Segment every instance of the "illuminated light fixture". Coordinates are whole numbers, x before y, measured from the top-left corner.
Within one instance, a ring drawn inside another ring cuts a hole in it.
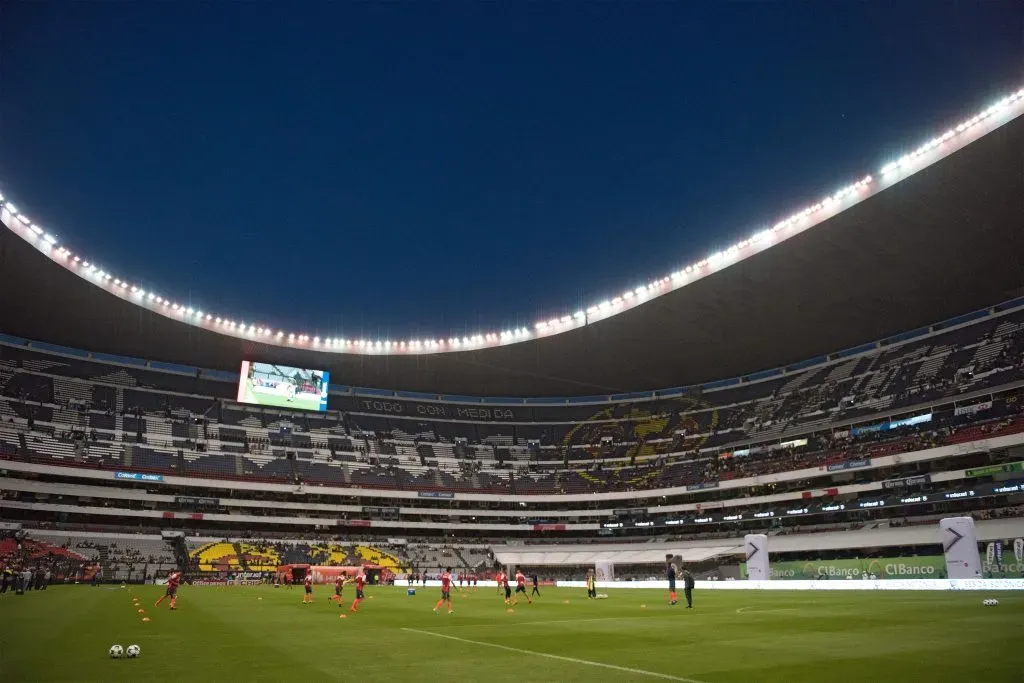
[[[636,305],[635,297],[648,298],[659,295],[668,285],[681,286],[689,276],[709,266],[721,267],[723,259],[734,258],[745,249],[772,240],[776,232],[788,228],[795,231],[802,229],[822,210],[838,211],[837,204],[861,191],[868,191],[873,178],[868,175],[767,228],[708,257],[655,280],[625,292],[610,301],[606,300],[570,315],[564,315],[535,323],[533,328],[546,334],[554,334],[588,322],[587,316],[602,312],[606,315],[617,313],[622,307]],[[881,175],[887,178],[902,169],[916,169],[919,164],[931,162],[926,157],[960,134],[968,131],[1024,99],[1024,87],[992,103],[985,109],[881,167]],[[55,254],[65,259],[65,268],[69,262],[82,263],[89,273],[98,276],[100,281],[112,281],[112,275],[93,266],[57,243],[57,238],[46,233],[0,194],[1,206],[27,228],[21,235],[30,242],[36,235],[56,249]],[[515,328],[447,340],[450,347],[470,346],[524,339],[530,336],[530,328]],[[444,349],[446,340],[385,341],[383,348]],[[380,350],[381,343],[328,338],[323,343],[331,348],[348,345]],[[192,316],[194,325],[202,321],[203,314],[175,303],[172,310]],[[146,292],[119,278],[112,285],[139,294],[140,298],[146,298]],[[171,307],[171,302],[149,293],[149,300]],[[268,337],[272,334],[270,328],[260,327],[257,334]],[[308,343],[310,337],[303,335],[297,340]],[[247,326],[242,322],[240,329],[244,333]],[[295,334],[289,334],[289,341],[296,339]],[[247,330],[252,334],[254,325],[250,325]],[[313,343],[321,343],[317,336]],[[212,320],[208,313],[205,320]]]

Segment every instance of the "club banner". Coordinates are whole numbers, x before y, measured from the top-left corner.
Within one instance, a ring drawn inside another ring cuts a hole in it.
[[[850,469],[870,467],[871,463],[871,459],[860,459],[856,460],[851,460],[827,465],[827,472],[833,472]]]
[[[948,577],[952,579],[974,579],[982,577],[981,559],[978,550],[978,543],[974,520],[970,517],[954,517],[940,519],[940,527]]]
[[[968,469],[964,472],[967,477],[981,477],[1005,473],[1018,472],[1024,471],[1024,461],[983,467],[979,468]]]
[[[970,415],[987,410],[992,408],[993,403],[992,400],[969,405],[961,405],[956,407],[954,411],[954,416]]]
[[[1013,541],[1014,556],[1018,563],[1024,563],[1024,538],[1018,538]]]
[[[995,544],[991,542],[987,544],[986,553],[986,561],[989,566],[995,563],[996,559]]]
[[[883,481],[882,485],[884,489],[888,489],[903,488],[917,485],[921,485],[930,483],[930,475],[921,475],[892,480]]]
[[[755,580],[767,580],[772,578],[769,568],[768,537],[763,534],[751,534],[744,537],[746,562],[743,564],[744,568],[749,568],[749,577],[744,570],[744,578]]]
[[[915,557],[863,558],[807,561],[770,562],[768,578],[775,580],[836,580],[876,578],[880,580],[899,579],[936,579],[945,578],[945,562],[943,556],[919,556]],[[741,579],[752,579],[748,574],[747,563],[742,563],[741,568]]]
[[[998,566],[1002,566],[1003,554],[1003,540],[999,540],[995,542],[995,561]]]

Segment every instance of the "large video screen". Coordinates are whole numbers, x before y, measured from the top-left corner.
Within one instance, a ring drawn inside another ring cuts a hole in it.
[[[244,361],[241,368],[237,399],[239,403],[314,411],[325,411],[327,407],[329,372],[325,371],[297,368],[278,364]]]

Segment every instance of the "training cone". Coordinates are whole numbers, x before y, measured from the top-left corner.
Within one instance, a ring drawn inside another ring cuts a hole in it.
[[[509,608],[505,611],[510,614],[514,613],[514,609],[510,608]]]
[[[141,614],[145,614],[145,610],[140,608],[139,610],[138,608],[138,613]]]
[[[641,604],[640,606],[641,608],[645,608],[647,607],[646,604]]]
[[[149,622],[152,620],[148,617],[145,617],[141,620],[144,622]]]
[[[340,614],[339,617],[341,619],[346,619],[347,617],[348,616],[344,614]]]

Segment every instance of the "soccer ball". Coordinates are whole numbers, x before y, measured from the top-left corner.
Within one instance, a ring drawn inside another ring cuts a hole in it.
[[[117,659],[123,657],[124,651],[121,645],[115,644],[110,647],[109,652],[110,658]]]
[[[986,606],[998,606],[1000,602],[996,599],[986,599],[984,600],[983,601],[983,605]]]
[[[129,645],[126,651],[127,657],[132,658],[136,658],[140,656],[141,652],[141,648],[135,644]]]

